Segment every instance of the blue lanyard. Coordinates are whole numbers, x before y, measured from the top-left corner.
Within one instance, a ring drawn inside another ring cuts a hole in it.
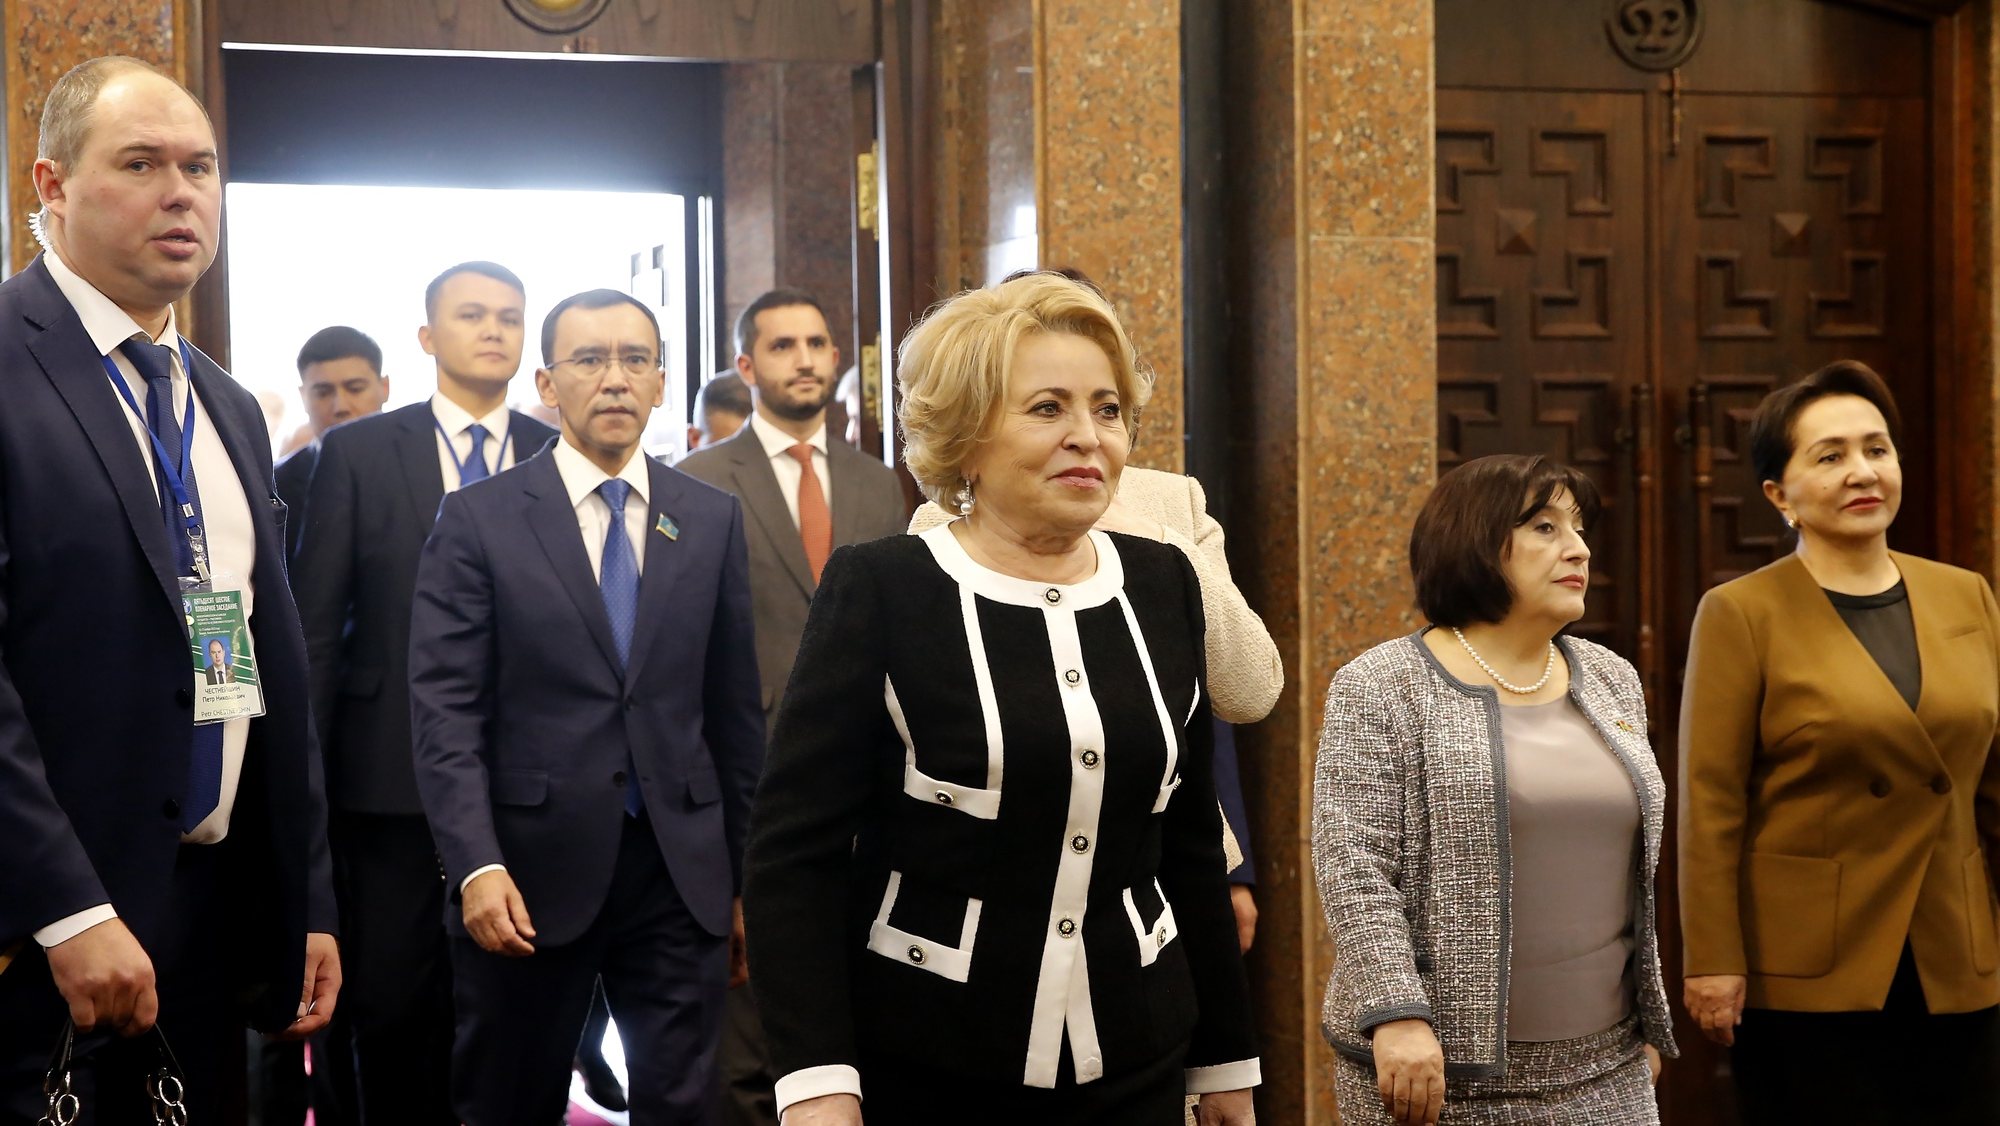
[[[433,414],[434,425],[445,444],[446,454],[458,472],[460,487],[464,484],[465,471],[475,457],[484,465],[483,442],[473,442],[467,456],[462,460],[457,456],[451,436],[445,431],[441,421]],[[503,465],[512,435],[510,426],[502,441],[495,464],[488,476],[498,473]]]
[[[181,432],[181,448],[177,462],[152,428],[123,375],[109,355],[99,357],[113,386],[141,423],[151,441],[156,461],[184,522],[197,577],[207,582],[207,559],[201,518],[194,506],[186,481],[192,470],[191,459],[195,421],[195,394],[191,383],[192,361],[186,340],[178,340],[184,369],[190,381]]]

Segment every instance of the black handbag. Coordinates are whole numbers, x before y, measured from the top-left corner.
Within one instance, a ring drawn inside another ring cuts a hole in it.
[[[153,1043],[157,1059],[145,1078],[145,1094],[156,1126],[188,1126],[189,1119],[185,1103],[185,1075],[160,1027],[156,1025],[143,1036]],[[37,1126],[74,1126],[80,1116],[81,1102],[72,1089],[71,1065],[75,1039],[74,1023],[66,1019],[43,1084],[47,1107]]]

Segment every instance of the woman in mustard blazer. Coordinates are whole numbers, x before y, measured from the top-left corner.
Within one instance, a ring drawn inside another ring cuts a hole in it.
[[[1795,554],[1707,592],[1696,615],[1683,695],[1678,849],[1687,1007],[1708,1038],[1730,1046],[1745,1122],[2000,1123],[2000,959],[1991,863],[2000,827],[2000,758],[1992,754],[2000,721],[2000,616],[1987,581],[1974,573],[1887,549],[1903,485],[1894,442],[1898,414],[1886,384],[1863,364],[1841,361],[1765,398],[1751,426],[1752,458],[1768,498],[1799,536]]]

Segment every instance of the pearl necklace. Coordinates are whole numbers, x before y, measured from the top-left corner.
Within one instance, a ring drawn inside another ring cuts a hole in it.
[[[1518,686],[1501,677],[1487,661],[1477,652],[1458,627],[1452,627],[1452,631],[1460,644],[1485,673],[1501,688],[1515,695],[1531,695],[1543,689],[1551,679],[1558,650],[1553,642],[1549,642],[1547,662],[1541,678],[1531,686]]]

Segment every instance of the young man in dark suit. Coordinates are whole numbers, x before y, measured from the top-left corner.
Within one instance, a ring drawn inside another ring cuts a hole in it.
[[[439,919],[447,893],[419,796],[411,754],[408,660],[411,610],[420,553],[446,494],[535,456],[555,432],[505,405],[509,382],[519,368],[523,342],[524,288],[513,272],[491,262],[467,262],[448,269],[429,284],[419,341],[436,360],[437,390],[430,400],[330,429],[322,439],[293,576],[312,670],[312,700],[326,754],[334,852],[351,982],[346,1013],[354,1044],[357,1092],[364,1121],[453,1123],[447,1074],[452,1034],[450,963]]]
[[[746,511],[757,651],[766,723],[775,715],[795,657],[822,566],[833,548],[903,533],[909,515],[900,481],[891,469],[826,431],[827,406],[835,391],[840,359],[822,308],[811,294],[775,289],[746,306],[736,322],[736,371],[750,391],[755,413],[734,437],[691,453],[678,464],[687,473],[736,495]],[[731,1126],[776,1126],[773,1082],[751,990],[736,987],[729,995],[729,1017],[721,1052],[725,1121]]]
[[[763,748],[742,515],[735,499],[642,455],[639,441],[663,391],[659,327],[647,307],[617,290],[592,290],[558,303],[543,326],[539,391],[561,413],[562,435],[549,454],[447,498],[423,555],[412,620],[411,683],[417,779],[456,902],[448,912],[458,1012],[452,1075],[455,1113],[470,1126],[559,1120],[571,1062],[594,983],[600,976],[631,1067],[628,1099],[634,1124],[703,1124],[713,1115],[714,1053],[732,954],[739,960],[742,845]]]
[[[297,358],[301,399],[308,413],[307,428],[313,440],[283,458],[274,469],[278,495],[288,505],[287,554],[295,554],[304,523],[307,492],[318,457],[320,440],[331,427],[382,411],[390,392],[389,379],[382,373],[382,350],[372,338],[349,326],[329,326],[308,337]]]
[[[157,1024],[171,1035],[193,1121],[217,1120],[243,1090],[242,1025],[301,1039],[323,1026],[335,1007],[340,976],[321,790],[295,609],[284,578],[282,526],[263,415],[254,398],[179,336],[172,308],[215,258],[222,200],[214,132],[200,103],[169,77],[137,59],[96,58],[63,75],[47,99],[34,171],[43,255],[0,286],[0,370],[8,374],[7,408],[0,412],[0,618],[0,900],[0,1120],[29,1121],[50,1109],[41,1076],[66,1015],[83,1031],[72,1077],[100,1122],[152,1121],[141,1106],[158,1045],[139,1035]],[[254,662],[261,715],[200,700],[201,663],[189,641],[195,599],[241,621],[240,659]]]

